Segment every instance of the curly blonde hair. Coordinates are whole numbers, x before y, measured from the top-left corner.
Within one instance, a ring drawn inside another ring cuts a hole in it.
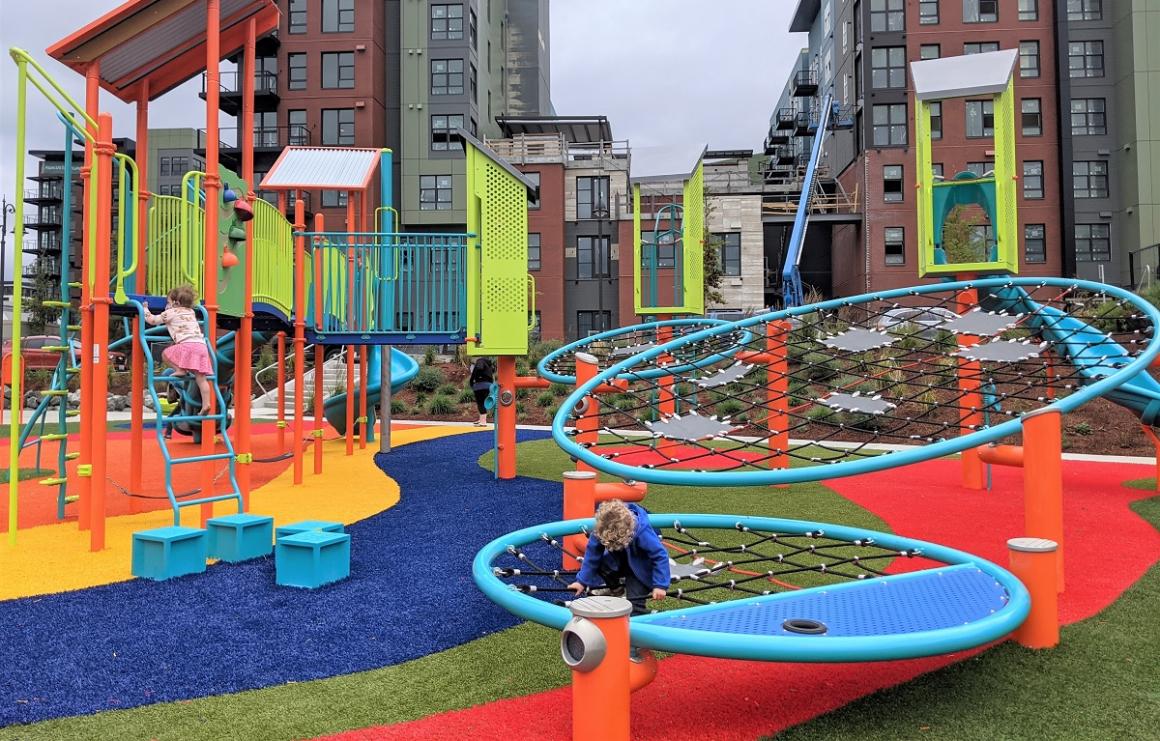
[[[623,501],[614,499],[602,503],[596,511],[594,533],[597,539],[609,550],[617,551],[627,548],[634,538],[636,526],[636,517]]]

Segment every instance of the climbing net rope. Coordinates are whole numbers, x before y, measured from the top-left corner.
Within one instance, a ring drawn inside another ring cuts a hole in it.
[[[683,527],[678,520],[671,528],[660,528],[661,539],[669,553],[672,582],[662,609],[699,605],[878,577],[893,572],[914,570],[942,564],[923,557],[919,549],[895,549],[879,546],[871,536],[850,540],[831,537],[823,530],[784,532],[754,528],[738,523],[733,530]],[[578,558],[582,556],[561,539],[543,536],[536,542],[511,546],[493,563],[492,574],[516,590],[560,605],[573,597],[567,586],[574,581],[578,571],[555,568],[565,554]],[[910,559],[901,570],[895,559]]]
[[[808,307],[792,315],[780,313],[696,333],[607,370],[598,380],[615,373],[628,384],[620,394],[575,393],[557,417],[557,441],[571,454],[587,450],[585,460],[600,469],[605,461],[621,464],[615,474],[636,471],[647,482],[650,470],[694,471],[702,482],[717,472],[760,471],[792,465],[836,464],[888,453],[890,445],[927,445],[993,427],[1063,399],[1125,367],[1154,341],[1152,322],[1140,301],[1113,290],[1093,291],[1077,283],[1012,279],[984,281],[966,288],[923,287],[883,298],[869,297]],[[737,337],[741,325],[750,329],[747,337]]]

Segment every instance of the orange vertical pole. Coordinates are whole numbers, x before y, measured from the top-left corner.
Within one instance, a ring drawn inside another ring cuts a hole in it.
[[[354,240],[350,233],[355,232],[355,200],[353,191],[347,191],[346,227],[347,231],[346,245],[347,255],[347,331],[353,330],[357,325],[355,313],[356,272],[358,268],[356,260]],[[355,400],[354,385],[354,377],[355,345],[351,344],[346,347],[347,362],[346,375],[346,427],[345,431],[346,455],[353,455],[354,447]]]
[[[293,480],[295,485],[303,483],[304,455],[303,442],[305,438],[304,407],[305,379],[305,324],[307,308],[305,282],[305,249],[306,237],[301,233],[305,231],[305,211],[304,200],[296,197],[294,214],[295,246],[295,258],[294,271],[295,281],[294,316],[293,320],[294,330],[294,374],[295,378],[293,458],[294,466]],[[284,385],[279,399],[284,403]]]
[[[629,615],[632,608],[626,599],[596,597],[577,600],[570,606],[575,617],[590,621],[602,633],[606,647],[604,656],[596,666],[586,670],[581,666],[572,669],[572,741],[630,741],[630,658]]]
[[[368,384],[371,380],[368,375],[368,348],[364,345],[359,348],[360,375],[359,410],[360,424],[359,445],[360,449],[366,449],[369,433]],[[365,234],[368,230],[368,201],[365,189],[358,194],[359,202],[359,231]],[[370,320],[366,297],[368,289],[364,286],[361,290],[364,297],[363,305],[362,328],[370,329]],[[361,268],[365,273],[369,273],[367,262],[369,256],[364,250],[360,254]],[[387,359],[389,363],[389,354]]]
[[[576,428],[578,432],[576,439],[582,445],[592,445],[598,442],[599,416],[600,405],[598,394],[592,393],[585,397],[587,407],[576,421]],[[596,357],[586,353],[581,352],[575,354],[575,371],[577,388],[591,380],[598,374],[598,361]],[[581,471],[593,471],[592,467],[578,460],[576,470]]]
[[[94,147],[94,161],[98,169],[97,184],[97,213],[89,218],[96,218],[95,279],[92,316],[93,328],[91,353],[93,362],[92,395],[93,425],[99,421],[103,428],[107,416],[109,307],[111,302],[109,292],[112,232],[112,166],[115,147],[112,141],[112,117],[105,112],[98,115],[97,141]],[[107,432],[103,429],[92,438],[92,478],[90,498],[90,551],[101,551],[105,546],[105,525],[107,453]]]
[[[90,250],[93,249],[90,220],[96,217],[90,197],[97,184],[93,178],[92,168],[95,162],[94,143],[86,138],[84,166],[81,171],[83,190],[82,221],[81,294],[81,403],[79,409],[80,444],[77,469],[79,484],[78,528],[83,531],[91,528],[91,501],[94,426],[100,424],[103,436],[106,423],[103,414],[98,421],[96,412],[97,406],[93,388],[94,371],[93,356],[94,321],[91,285],[88,272],[95,268]],[[86,67],[86,112],[95,122],[99,114],[99,62],[94,62]],[[11,413],[19,413],[20,403],[14,397]],[[95,140],[99,132],[90,125],[89,132]]]
[[[207,314],[206,335],[212,353],[217,351],[216,325],[218,305],[217,286],[220,196],[219,146],[220,36],[220,0],[206,0],[206,175],[203,182],[205,194],[204,253],[202,296]],[[201,422],[201,454],[208,456],[215,452],[216,424],[211,418]],[[214,461],[207,461],[202,467],[202,496],[213,496],[215,472]],[[200,506],[200,520],[202,528],[213,514],[213,503],[207,503]],[[215,393],[211,393],[208,403],[210,416],[217,414]]]
[[[514,479],[517,474],[516,441],[516,389],[515,385],[516,367],[514,356],[499,356],[496,380],[499,386],[499,400],[496,406],[496,423],[498,443],[498,477],[504,480]],[[385,357],[382,362],[390,362],[390,357]]]
[[[767,388],[766,392],[767,426],[771,434],[769,444],[774,455],[770,462],[770,469],[783,469],[789,467],[789,458],[787,454],[790,445],[789,424],[789,387],[788,342],[790,324],[786,320],[766,323],[765,351],[773,358],[767,367]],[[778,485],[785,488],[789,485]]]
[[[285,450],[285,430],[286,426],[285,415],[285,391],[286,377],[285,364],[286,352],[285,341],[286,337],[285,332],[277,332],[277,354],[276,358],[277,364],[277,402],[278,406],[277,413],[277,430],[278,450]]]
[[[1057,587],[1060,592],[1064,590],[1064,564],[1062,474],[1062,433],[1061,414],[1048,408],[1023,415],[1023,462],[1025,505],[1025,531],[1028,536],[1054,541],[1058,545],[1057,562],[1058,579]]]
[[[1056,395],[1055,392],[1056,374],[1054,356],[1050,350],[1045,353],[1045,372],[1047,384],[1046,393],[1047,400],[1054,400]]]
[[[673,391],[674,381],[673,376],[665,374],[658,382],[659,387],[658,396],[658,409],[662,416],[671,416],[676,413],[675,396]],[[672,327],[666,326],[657,328],[657,344],[665,344],[672,340],[673,332]],[[667,355],[661,355],[655,360],[658,365],[670,361],[671,357]],[[658,321],[664,321],[667,317],[659,316]]]
[[[313,436],[314,475],[322,474],[322,445],[323,425],[324,375],[325,348],[317,342],[314,347]],[[323,259],[323,248],[316,242],[314,254],[315,274],[315,306],[316,328],[322,329],[323,303],[322,266]],[[316,213],[314,227],[316,233],[325,232],[324,216],[320,213]]]
[[[979,362],[959,358],[958,383],[961,394],[960,425],[964,435],[972,434],[975,428],[983,424],[982,397],[978,390],[981,385],[980,379],[982,371]],[[976,450],[972,448],[964,451],[961,455],[962,481],[965,488],[980,490],[985,487],[984,467]],[[960,291],[957,296],[957,313],[963,314],[975,307],[978,303],[977,291],[971,288]],[[961,348],[977,344],[978,337],[958,335],[958,343]]]
[[[592,518],[595,510],[596,484],[597,474],[592,471],[563,471],[563,520]],[[587,539],[582,533],[563,537],[565,551],[562,560],[562,568],[566,570],[578,570],[581,563],[574,554],[583,555],[587,545]]]
[[[252,298],[254,247],[254,221],[245,221],[246,241],[246,257],[244,268],[243,311],[235,341],[235,372],[234,377],[238,459],[237,478],[244,511],[248,511],[251,488],[251,462],[252,456],[251,417],[253,330],[253,307]],[[250,189],[246,196],[251,205],[255,197],[253,135],[256,38],[256,18],[249,18],[243,55],[243,88],[240,142],[242,161],[242,178]]]
[[[149,194],[148,189],[148,116],[149,80],[144,79],[136,104],[136,161],[138,165],[136,235],[135,249],[138,260],[138,266],[135,276],[135,293],[148,296],[147,275],[147,210]],[[130,365],[131,381],[130,476],[129,490],[135,494],[142,494],[143,427],[144,367],[144,350],[138,338],[139,319],[135,317],[131,321],[132,331]],[[139,512],[142,508],[142,500],[135,497],[130,499],[130,512]],[[155,413],[158,424],[162,415],[159,408]]]
[[[1058,645],[1060,636],[1057,577],[1059,556],[1056,543],[1048,539],[1024,537],[1008,540],[1011,571],[1029,590],[1031,606],[1027,619],[1014,633],[1014,637],[1022,646],[1035,649],[1050,648]]]

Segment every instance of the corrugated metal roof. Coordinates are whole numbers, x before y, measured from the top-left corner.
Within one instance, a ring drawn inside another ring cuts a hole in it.
[[[261,183],[260,188],[273,190],[306,189],[360,190],[368,185],[379,163],[381,150],[376,149],[314,147],[287,147]]]
[[[1018,56],[1018,49],[1005,49],[997,51],[912,62],[910,66],[916,97],[921,100],[935,100],[983,95],[995,95],[1005,90],[1013,72]]]

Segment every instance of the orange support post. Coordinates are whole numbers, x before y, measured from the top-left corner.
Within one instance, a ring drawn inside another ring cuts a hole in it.
[[[91,263],[90,250],[94,247],[92,243],[92,194],[97,185],[92,176],[92,167],[95,162],[94,143],[86,138],[84,165],[80,173],[83,185],[81,281],[81,368],[80,441],[77,471],[79,482],[78,528],[83,531],[91,528],[91,502],[94,425],[101,424],[100,434],[105,435],[105,419],[103,415],[96,419],[96,402],[93,391],[93,352],[94,323],[91,284],[88,271],[96,268]],[[99,62],[92,62],[86,69],[86,113],[94,121],[99,117]],[[12,413],[20,414],[21,406],[13,393]],[[90,125],[89,132],[95,140],[99,132]]]
[[[1026,414],[1023,418],[1024,456],[1023,466],[1025,499],[1025,531],[1028,536],[1052,540],[1058,545],[1057,562],[1058,579],[1057,587],[1060,592],[1064,589],[1063,563],[1064,559],[1063,527],[1061,414],[1048,408]]]
[[[131,418],[130,437],[129,490],[134,494],[142,494],[143,429],[144,362],[146,362],[143,348],[138,335],[140,320],[136,317],[131,320],[131,329],[132,335],[130,361],[131,385]],[[129,503],[130,513],[142,512],[142,499],[132,496]],[[163,415],[161,409],[155,409],[155,423],[159,424]]]
[[[107,416],[108,372],[108,330],[111,299],[109,293],[112,232],[112,162],[116,149],[112,141],[112,118],[108,113],[98,115],[98,133],[94,151],[95,163],[98,169],[97,185],[98,191],[96,222],[96,251],[95,292],[93,296],[92,397],[93,424],[101,423],[102,431],[92,437],[92,477],[90,499],[90,551],[101,551],[105,546],[107,439],[104,428]]]
[[[789,323],[784,321],[766,323],[765,354],[771,356],[771,361],[767,366],[767,388],[766,392],[767,420],[766,424],[772,434],[769,440],[769,446],[774,456],[770,462],[770,469],[788,468],[789,463],[788,450],[790,445],[789,438],[789,400],[788,396],[789,384],[788,349],[787,344],[790,327]],[[778,488],[789,488],[783,484]]]
[[[369,380],[367,373],[368,365],[368,348],[363,344],[359,349],[360,378],[359,385],[359,415],[360,419],[359,448],[364,450],[367,446],[368,428],[369,422],[367,384]]]
[[[359,411],[360,422],[359,445],[360,449],[365,449],[370,432],[369,410],[367,385],[371,380],[368,375],[369,350],[364,344],[359,351],[360,372]],[[356,194],[359,208],[359,231],[364,234],[368,233],[368,208],[367,194],[365,190]],[[360,326],[370,327],[369,302],[364,300]],[[370,256],[368,248],[364,247],[360,252],[361,269],[367,269]],[[389,365],[390,354],[389,350],[384,356]],[[380,389],[381,393],[388,394],[388,390]],[[384,434],[389,435],[389,429]]]
[[[346,427],[345,431],[346,455],[353,455],[354,449],[355,400],[354,387],[354,371],[355,345],[346,345],[347,364],[346,383]],[[355,316],[355,275],[358,268],[355,254],[356,250],[352,239],[348,238],[347,247],[347,317],[348,327],[358,326]],[[355,195],[353,191],[347,191],[346,227],[348,234],[356,231],[355,210]]]
[[[346,427],[345,431],[346,451],[347,456],[353,455],[354,449],[355,395],[354,391],[355,377],[355,356],[356,346],[349,344],[346,348],[346,396],[345,400],[346,412]]]
[[[147,77],[142,83],[136,103],[136,136],[137,146],[135,157],[138,168],[135,248],[139,267],[134,276],[136,293],[148,296],[147,275],[147,222],[149,153],[148,136],[149,81]],[[142,493],[142,468],[144,427],[143,422],[144,374],[144,351],[138,338],[139,319],[135,318],[131,321],[132,331],[130,364],[131,384],[130,406],[131,410],[130,445],[130,473],[129,490],[135,494]],[[141,512],[143,500],[135,497],[130,499],[130,512]],[[160,420],[161,412],[158,408],[155,412],[156,419]]]
[[[564,471],[563,475],[563,520],[592,518],[594,514],[596,503],[596,485],[597,473],[590,471]],[[563,539],[565,550],[562,560],[562,568],[566,570],[579,570],[580,564],[578,557],[584,553],[587,545],[587,537],[582,534],[567,535]]]
[[[590,597],[576,600],[570,603],[574,618],[565,628],[562,638],[562,653],[572,669],[572,741],[629,741],[630,734],[631,661],[629,657],[630,642],[629,617],[632,607],[628,600],[606,597]]]
[[[962,393],[960,415],[960,424],[963,429],[962,434],[971,434],[973,430],[983,424],[982,397],[979,391],[980,386],[981,368],[978,362],[959,358],[958,379],[959,388]],[[962,479],[964,488],[979,490],[985,488],[985,472],[976,450],[968,449],[961,454]],[[963,314],[975,307],[978,303],[977,291],[971,288],[960,291],[957,296],[957,313]],[[958,343],[961,348],[977,344],[978,338],[973,336],[958,335]]]
[[[1025,647],[1035,649],[1050,648],[1058,645],[1060,636],[1058,612],[1058,587],[1056,582],[1058,570],[1058,552],[1056,543],[1048,539],[1025,537],[1008,540],[1011,572],[1026,586],[1030,595],[1030,611],[1026,620],[1014,633],[1015,640]]]
[[[516,368],[514,356],[499,356],[496,380],[499,386],[499,397],[495,410],[497,438],[497,465],[498,477],[503,480],[515,479],[517,473],[516,430],[517,419],[516,410]],[[383,362],[389,362],[389,358],[384,358]]]
[[[252,485],[250,460],[252,455],[251,415],[253,337],[253,308],[252,301],[254,241],[254,221],[245,222],[247,258],[245,262],[242,316],[235,338],[235,408],[238,461],[237,476],[243,511],[248,511]],[[249,189],[246,198],[252,204],[255,197],[253,139],[256,38],[256,18],[248,20],[244,49],[242,73],[243,89],[240,138],[242,162],[242,177]]]
[[[278,447],[280,451],[285,449],[285,434],[286,422],[285,418],[286,376],[286,332],[277,332],[277,354],[276,358],[277,364],[276,376],[277,390],[277,433]]]
[[[583,445],[591,445],[597,443],[599,438],[599,400],[595,393],[585,397],[587,406],[576,421],[576,428],[578,433],[576,437],[577,442]],[[575,354],[575,371],[577,388],[596,377],[598,371],[598,361],[596,357],[587,353],[580,352]],[[577,460],[577,471],[589,471],[594,470],[589,466]]]
[[[1048,350],[1045,354],[1046,396],[1047,400],[1054,400],[1056,395],[1055,392],[1056,374],[1054,354]]]
[[[219,239],[218,235],[221,181],[219,167],[219,128],[218,124],[220,95],[220,0],[206,0],[206,175],[203,181],[205,196],[203,287],[203,300],[207,316],[206,335],[212,352],[216,352],[216,326],[218,306],[217,285]],[[201,438],[201,455],[210,456],[215,452],[216,425],[213,419],[202,421]],[[202,467],[202,496],[213,496],[216,463],[209,459]],[[200,523],[203,528],[213,515],[213,503],[207,503],[200,506]],[[216,394],[211,393],[208,405],[209,415],[217,415]]]
[[[305,268],[305,246],[306,238],[301,234],[305,229],[305,206],[302,198],[296,198],[295,203],[294,229],[298,234],[295,239],[295,256],[294,273],[295,277],[294,300],[294,371],[295,377],[293,459],[294,463],[293,482],[299,484],[303,483],[304,467],[304,453],[303,442],[305,438],[304,408],[305,374],[305,319],[306,315]],[[284,390],[281,397],[284,402]]]
[[[658,382],[659,389],[658,394],[658,410],[662,417],[676,415],[676,398],[673,392],[674,380],[671,375],[665,374]],[[673,334],[671,326],[657,327],[657,345],[662,345],[671,341]],[[657,357],[655,362],[658,366],[671,360],[671,356],[665,354]],[[657,317],[662,322],[666,317]]]

